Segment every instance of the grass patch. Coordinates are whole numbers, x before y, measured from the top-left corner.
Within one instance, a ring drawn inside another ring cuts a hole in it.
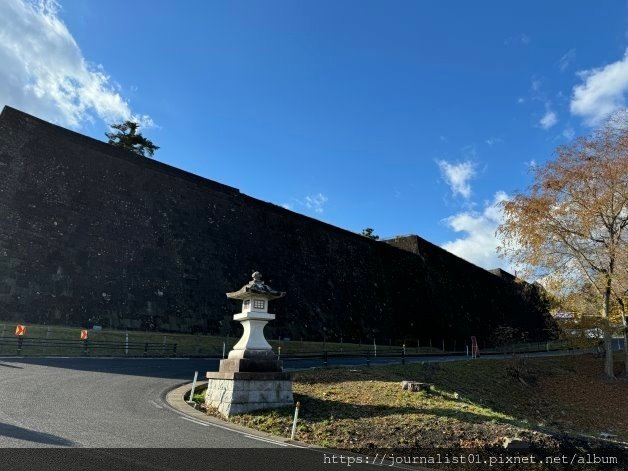
[[[174,356],[173,344],[177,344],[176,351],[176,356],[214,356],[222,354],[222,343],[225,342],[228,350],[238,339],[185,334],[132,331],[105,329],[101,331],[88,331],[88,354],[94,356],[144,356],[145,343],[150,345],[146,356]],[[42,325],[27,325],[27,331],[23,341],[22,355],[27,356],[55,355],[74,356],[80,356],[84,354],[83,343],[80,338],[81,327],[46,326]],[[15,324],[0,324],[0,355],[15,355],[17,351],[17,339],[14,334]],[[55,341],[72,342],[71,344],[55,345]],[[125,347],[125,342],[128,333],[129,348],[127,353]],[[108,345],[100,344],[100,342],[113,342]],[[47,345],[40,342],[46,340]]]
[[[230,337],[192,334],[115,330],[111,328],[96,332],[89,329],[88,355],[97,356],[144,356],[144,344],[151,344],[146,356],[174,356],[173,344],[177,345],[176,356],[222,357],[223,343],[226,352],[230,351],[239,339],[239,335]],[[21,355],[26,356],[84,356],[83,344],[80,340],[81,327],[52,326],[27,324],[27,332],[24,338]],[[365,343],[359,344],[343,342],[321,342],[294,340],[271,340],[269,342],[275,352],[281,351],[281,355],[300,354],[321,354],[325,351],[332,353],[373,352],[373,345]],[[0,356],[12,356],[17,354],[17,339],[14,334],[17,323],[2,322],[0,326]],[[568,348],[564,341],[520,344],[509,346],[510,351],[533,351],[548,348]],[[435,354],[442,353],[441,349],[423,346],[408,346],[406,350],[407,354]],[[402,345],[377,345],[378,356],[391,352],[399,356]],[[41,339],[67,341],[73,341],[72,345],[50,345],[44,346],[36,340]],[[128,334],[130,347],[127,354],[124,347],[126,334]],[[115,346],[95,345],[99,342],[116,342]],[[459,345],[457,349],[462,352],[464,346]],[[498,351],[495,349],[486,349],[482,351]]]
[[[185,334],[104,329],[98,332],[89,330],[89,355],[98,356],[144,356],[144,343],[152,344],[147,356],[173,356],[172,344],[177,344],[176,352],[177,356],[222,356],[224,343],[226,353],[230,351],[237,342],[240,336],[226,337],[197,334]],[[21,354],[25,356],[57,355],[70,356],[83,356],[83,345],[79,338],[82,327],[49,326],[27,324],[27,332],[24,338]],[[361,344],[324,342],[268,340],[276,353],[281,349],[281,355],[299,353],[322,353],[325,349],[329,352],[357,352],[372,349],[372,345]],[[5,323],[0,324],[0,355],[17,355],[17,339],[14,334],[17,323]],[[36,339],[71,341],[76,343],[71,346],[43,346],[37,343]],[[377,351],[382,354],[388,351],[399,353],[401,345],[383,346],[377,345]],[[95,347],[96,342],[116,342],[117,346],[109,348],[104,346]],[[440,351],[429,347],[419,349],[423,353],[434,353]],[[124,344],[127,332],[131,348],[125,353]]]
[[[204,388],[197,388],[193,397],[193,401],[198,403],[200,404],[204,404],[205,400],[206,391],[206,387],[202,387]],[[189,392],[188,395],[189,397]]]
[[[600,431],[615,434],[619,439],[628,440],[628,410],[625,406],[628,384],[624,380],[606,381],[602,376],[602,360],[586,355],[525,360],[524,364],[510,360],[480,360],[434,364],[430,363],[366,368],[336,368],[305,371],[295,374],[294,390],[295,400],[302,402],[297,436],[299,440],[318,445],[367,453],[371,450],[385,448],[422,449],[437,447],[491,448],[501,446],[506,437],[523,439],[534,446],[552,449],[561,445],[554,433],[571,432],[599,435]],[[233,416],[230,420],[235,423],[283,436],[290,434],[294,409],[285,408]],[[401,380],[430,382],[434,389],[417,393],[401,390]]]

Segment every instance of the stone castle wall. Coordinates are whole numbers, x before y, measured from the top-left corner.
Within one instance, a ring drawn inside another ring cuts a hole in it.
[[[253,270],[260,270],[268,284],[289,294],[272,305],[278,320],[268,327],[269,337],[348,339],[395,339],[487,336],[499,324],[510,324],[535,336],[543,335],[547,315],[534,296],[522,294],[522,289],[415,236],[381,243],[241,194],[238,190],[129,153],[6,107],[0,119],[0,319],[37,323],[83,325],[94,322],[113,327],[224,334],[237,327],[229,320],[239,306],[224,295],[248,281]]]

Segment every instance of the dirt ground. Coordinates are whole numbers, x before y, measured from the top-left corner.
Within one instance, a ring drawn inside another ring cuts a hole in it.
[[[522,444],[526,450],[547,452],[568,449],[580,450],[611,446],[621,450],[628,449],[628,383],[624,376],[612,381],[604,378],[602,360],[587,354],[572,357],[539,359],[481,360],[435,364],[430,363],[376,367],[320,369],[296,373],[294,385],[295,401],[300,401],[301,409],[297,435],[299,441],[336,449],[372,454],[380,450],[393,450],[411,453],[437,449],[502,450],[509,443]],[[232,422],[283,436],[289,436],[294,410],[289,408],[263,411],[231,417]],[[411,392],[401,389],[401,380],[428,382],[433,386],[429,391]],[[601,434],[607,434],[614,442],[599,441]],[[617,362],[617,370],[621,371],[621,364]]]

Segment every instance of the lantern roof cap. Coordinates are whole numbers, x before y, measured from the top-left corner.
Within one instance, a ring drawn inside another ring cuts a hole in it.
[[[276,291],[262,281],[262,276],[260,272],[256,271],[252,275],[252,280],[237,291],[226,293],[227,297],[231,299],[238,299],[240,300],[249,299],[254,296],[264,298],[269,300],[281,298],[285,296],[285,292]]]

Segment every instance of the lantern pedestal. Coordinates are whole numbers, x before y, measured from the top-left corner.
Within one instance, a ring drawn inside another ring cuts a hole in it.
[[[234,320],[241,322],[244,331],[242,337],[229,353],[228,358],[231,359],[257,358],[261,359],[276,358],[277,355],[273,352],[271,347],[264,337],[263,329],[268,322],[275,319],[275,314],[252,311],[254,312],[245,312],[234,315]]]
[[[208,372],[207,377],[209,381],[206,396],[206,405],[212,407],[226,417],[255,410],[293,406],[292,379],[290,373],[280,372]]]
[[[234,320],[240,321],[244,330],[242,337],[230,352],[227,359],[220,360],[219,372],[207,372],[206,377],[209,379],[205,402],[207,407],[215,409],[225,417],[254,410],[293,406],[292,381],[291,374],[283,371],[282,364],[264,337],[263,329],[268,322],[275,319],[275,315],[267,312],[268,300],[284,297],[285,293],[275,291],[261,281],[261,275],[255,271],[252,281],[236,292],[226,294],[229,298],[243,300],[242,312],[234,315]]]

